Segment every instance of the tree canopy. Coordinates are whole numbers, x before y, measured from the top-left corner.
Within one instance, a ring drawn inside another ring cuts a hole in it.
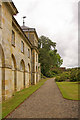
[[[51,68],[56,67],[60,67],[62,65],[63,61],[60,56],[58,52],[57,54],[56,43],[51,41],[48,37],[42,36],[39,38],[38,46],[39,52],[39,61],[41,64],[41,70],[42,74],[46,76],[47,77],[52,77],[52,73]]]

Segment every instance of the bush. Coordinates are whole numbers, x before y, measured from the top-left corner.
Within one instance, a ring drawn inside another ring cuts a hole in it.
[[[52,71],[50,70],[48,71],[46,76],[50,78],[54,77],[55,73]]]
[[[60,77],[60,81],[65,81],[67,79],[67,75],[64,73],[62,73]]]
[[[46,75],[45,77],[41,72],[41,78],[46,79]]]
[[[66,78],[66,79],[70,79],[70,72],[65,72],[64,74]]]
[[[78,81],[78,77],[80,76],[80,71],[77,70],[79,69],[72,69],[70,75],[70,81],[74,82],[77,81]]]
[[[55,80],[56,82],[60,82],[65,81],[70,78],[70,73],[66,72],[62,72],[64,73],[60,74],[60,76],[57,76]]]
[[[57,76],[55,79],[56,82],[62,82],[60,80],[60,76]]]
[[[57,76],[55,80],[56,82],[67,81],[75,82],[76,81],[80,81],[80,68],[73,68],[71,69],[70,69],[66,72],[64,72],[58,76]]]
[[[64,71],[58,67],[54,67],[52,68],[51,69],[52,73],[59,74],[60,74]]]
[[[80,69],[78,69],[77,76],[77,81],[80,81]]]

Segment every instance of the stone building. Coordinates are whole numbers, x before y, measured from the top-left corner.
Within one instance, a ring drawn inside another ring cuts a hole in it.
[[[13,2],[1,2],[1,0],[0,1],[0,98],[2,98],[4,100],[9,98],[15,93],[13,92],[19,91],[22,89],[26,88],[30,85],[32,84],[36,84],[40,79],[40,65],[38,62],[38,36],[36,31],[35,28],[32,28],[26,27],[24,24],[21,28],[20,26],[17,22],[15,18],[14,17],[18,12],[18,11]]]

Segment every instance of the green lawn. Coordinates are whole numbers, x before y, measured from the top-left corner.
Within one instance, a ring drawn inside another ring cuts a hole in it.
[[[79,93],[78,95],[79,92],[80,84],[79,84],[76,82],[56,82],[64,98],[72,100],[80,100]]]
[[[41,79],[43,80],[39,80],[41,81],[35,85],[33,85],[28,88],[26,88],[18,92],[16,92],[14,96],[8,100],[3,102],[2,107],[2,118],[6,117],[6,116],[18,106],[27,98],[34,92],[42,86],[46,80],[49,80],[47,79]]]

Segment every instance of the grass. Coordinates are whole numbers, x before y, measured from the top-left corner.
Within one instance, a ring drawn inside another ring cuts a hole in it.
[[[56,82],[64,98],[72,100],[80,100],[80,98],[78,94],[80,86],[80,84],[79,84],[76,82]]]
[[[48,80],[46,79],[41,79],[43,80],[39,80],[41,81],[35,85],[33,85],[28,88],[26,88],[20,91],[15,93],[15,95],[8,100],[4,101],[2,104],[2,118],[4,118],[18,106],[26,99],[33,93],[42,86],[45,82],[46,81]]]

